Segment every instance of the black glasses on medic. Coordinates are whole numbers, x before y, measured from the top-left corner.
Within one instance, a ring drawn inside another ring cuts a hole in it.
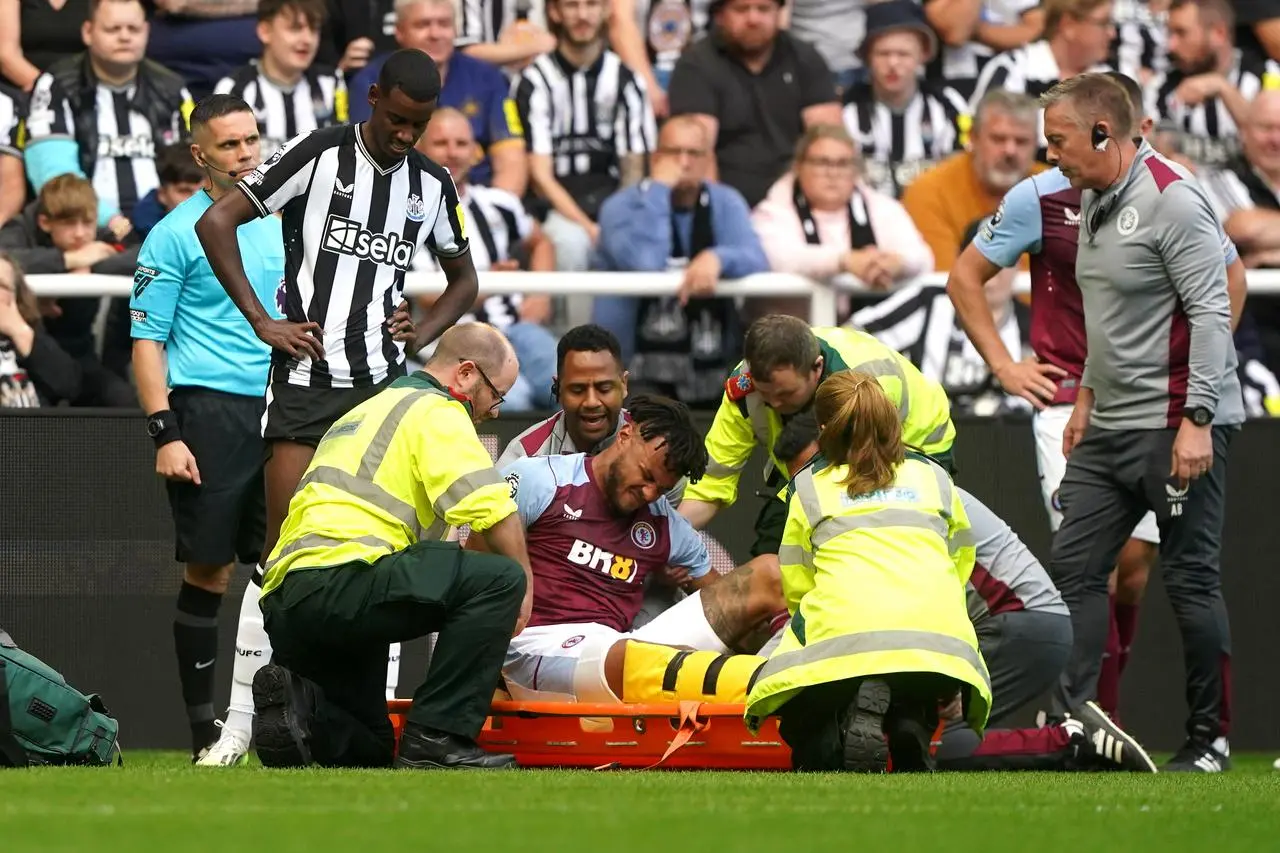
[[[470,362],[474,365],[482,380],[495,398],[495,403],[490,407],[490,411],[498,409],[505,401],[505,397],[498,390],[479,363],[476,359],[460,358],[458,363]]]

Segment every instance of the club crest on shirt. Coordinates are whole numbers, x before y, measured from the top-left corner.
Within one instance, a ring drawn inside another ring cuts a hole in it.
[[[1117,219],[1117,230],[1120,235],[1124,236],[1128,236],[1134,233],[1139,223],[1139,215],[1135,208],[1131,206],[1126,206],[1120,213]]]
[[[636,546],[645,549],[652,548],[656,541],[656,533],[653,527],[647,522],[636,522],[631,529],[631,539]]]
[[[416,194],[411,194],[408,199],[405,210],[406,219],[415,222],[422,222],[425,217],[425,205],[423,199]]]

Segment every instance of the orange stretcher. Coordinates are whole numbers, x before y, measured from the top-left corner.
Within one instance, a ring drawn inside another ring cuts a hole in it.
[[[777,718],[766,719],[758,735],[751,735],[743,721],[744,706],[687,702],[642,705],[496,701],[477,741],[485,750],[514,754],[521,767],[615,769],[648,769],[653,768],[719,770],[791,770],[791,752],[779,735]],[[398,698],[388,703],[397,743],[412,701]]]

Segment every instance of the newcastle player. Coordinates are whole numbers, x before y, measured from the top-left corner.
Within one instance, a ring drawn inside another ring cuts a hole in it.
[[[260,339],[273,348],[263,427],[268,456],[265,472],[267,523],[264,557],[272,551],[290,500],[319,443],[334,421],[405,373],[404,345],[395,339],[392,318],[417,249],[423,243],[436,256],[449,284],[419,327],[415,349],[434,340],[474,304],[478,289],[456,190],[448,172],[413,149],[435,109],[441,81],[435,63],[421,50],[400,50],[388,59],[369,95],[372,117],[359,125],[319,129],[293,139],[203,214],[195,229],[215,274]],[[234,236],[240,224],[281,211],[285,248],[285,275],[275,299],[285,319],[273,319],[250,288]]]

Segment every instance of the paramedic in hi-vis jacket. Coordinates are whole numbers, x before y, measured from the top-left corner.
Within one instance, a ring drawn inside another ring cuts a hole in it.
[[[752,322],[745,336],[744,359],[726,381],[726,390],[706,440],[709,462],[705,477],[685,490],[679,509],[695,528],[704,528],[721,508],[737,501],[740,474],[759,443],[768,453],[766,484],[775,494],[787,480],[787,466],[775,457],[772,449],[788,419],[812,407],[818,387],[840,371],[855,370],[871,375],[882,386],[897,414],[905,443],[934,459],[951,472],[951,449],[956,434],[946,393],[938,383],[923,376],[909,360],[867,333],[841,328],[813,327],[796,317],[774,313]],[[767,501],[762,508],[755,527],[759,543],[752,554],[773,553],[784,520],[770,513],[777,501]]]
[[[791,619],[779,646],[757,675],[747,697],[746,722],[754,730],[765,716],[776,713],[797,770],[885,771],[891,755],[895,771],[931,770],[930,741],[939,721],[939,708],[960,693],[967,720],[979,736],[985,727],[992,699],[990,680],[966,606],[965,585],[975,563],[973,539],[959,493],[942,467],[904,445],[899,411],[873,375],[845,370],[819,385],[814,403],[821,455],[796,475],[788,489],[788,514],[779,554],[783,587]]]

